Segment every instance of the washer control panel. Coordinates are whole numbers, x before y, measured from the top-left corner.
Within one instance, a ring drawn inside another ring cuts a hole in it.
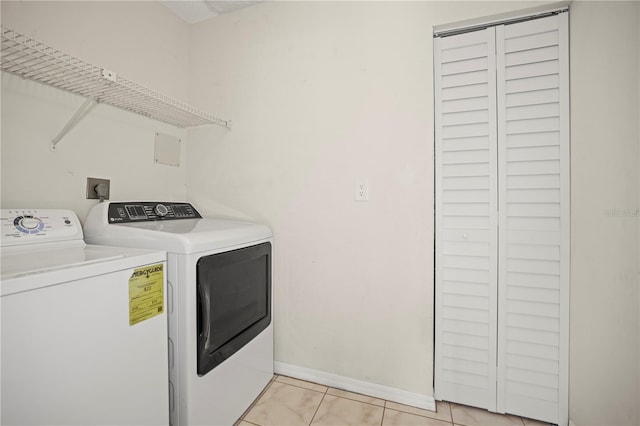
[[[75,213],[69,210],[49,209],[1,209],[0,222],[2,246],[70,240],[83,239],[82,227]]]
[[[139,222],[148,221],[171,220],[188,219],[203,218],[191,204],[184,202],[109,202],[107,222],[114,224],[118,223]]]

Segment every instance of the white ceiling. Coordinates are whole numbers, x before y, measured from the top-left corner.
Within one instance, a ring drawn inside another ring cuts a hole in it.
[[[254,5],[265,0],[250,1],[252,0],[226,0],[222,1],[206,0],[160,0],[160,2],[166,6],[178,16],[188,23],[194,23],[216,16]]]

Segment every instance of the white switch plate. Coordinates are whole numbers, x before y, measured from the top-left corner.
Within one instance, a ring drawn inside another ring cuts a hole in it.
[[[366,179],[356,179],[355,186],[355,192],[354,197],[356,201],[369,201],[369,196],[368,183]]]

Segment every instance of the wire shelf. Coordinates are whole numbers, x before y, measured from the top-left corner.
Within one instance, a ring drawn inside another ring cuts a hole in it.
[[[17,32],[4,26],[0,26],[2,35],[0,61],[2,70],[18,76],[45,84],[89,98],[96,102],[103,103],[181,128],[210,124],[216,124],[230,128],[230,121],[199,110],[189,105],[103,69]]]

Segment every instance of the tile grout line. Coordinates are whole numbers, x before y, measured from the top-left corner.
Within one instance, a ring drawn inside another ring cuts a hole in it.
[[[309,424],[309,426],[312,424],[319,409],[322,404],[329,389],[329,387],[326,387],[326,389],[323,394],[322,398],[320,402],[316,408]]]
[[[326,394],[327,391],[321,391],[316,389],[312,389],[302,386],[290,383],[283,382],[277,381],[280,384],[288,386],[295,387],[299,389],[307,390],[315,392],[320,393]],[[322,386],[324,385],[319,385]]]
[[[369,396],[364,394],[356,394],[358,395],[362,395],[362,396],[374,399],[378,399],[384,401],[384,404],[382,405],[375,404],[370,402],[364,401],[346,396],[337,395],[331,394],[327,392],[328,395],[338,398],[345,399],[351,401],[360,403],[376,407],[382,407],[384,408],[386,404],[386,400]],[[328,389],[333,389],[340,390],[342,389],[335,388],[331,388],[331,387]],[[343,391],[345,392],[349,392],[350,391]]]

